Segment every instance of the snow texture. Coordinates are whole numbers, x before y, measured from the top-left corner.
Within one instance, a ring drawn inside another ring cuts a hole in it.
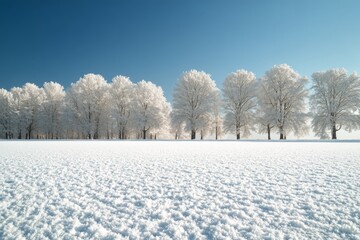
[[[0,239],[124,239],[278,239],[360,239],[360,142],[286,142],[224,141],[220,142],[158,141],[28,141],[0,141]]]

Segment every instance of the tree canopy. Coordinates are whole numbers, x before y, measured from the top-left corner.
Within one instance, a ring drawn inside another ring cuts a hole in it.
[[[183,73],[178,80],[173,91],[173,100],[171,105],[167,100],[161,87],[149,81],[132,82],[129,77],[119,75],[114,77],[110,83],[101,75],[92,73],[86,74],[70,86],[66,91],[61,84],[54,82],[46,82],[40,87],[28,82],[23,87],[14,87],[10,90],[0,89],[0,138],[11,139],[29,139],[34,138],[57,139],[112,139],[116,138],[123,139],[155,139],[159,138],[174,139],[218,139],[227,134],[234,134],[236,138],[247,137],[253,133],[267,133],[270,140],[272,129],[276,130],[280,139],[286,139],[289,135],[302,136],[308,133],[310,123],[316,137],[336,139],[338,130],[352,131],[360,128],[360,77],[355,73],[349,74],[342,68],[312,73],[311,88],[307,84],[308,80],[286,64],[272,66],[262,77],[257,79],[254,73],[243,69],[232,72],[223,81],[221,91],[209,74],[203,71],[191,70]]]

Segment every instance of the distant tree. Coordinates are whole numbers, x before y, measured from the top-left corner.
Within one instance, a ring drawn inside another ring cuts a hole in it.
[[[275,126],[275,124],[272,119],[268,118],[271,114],[268,113],[272,112],[267,110],[269,109],[266,109],[267,104],[261,101],[258,101],[259,107],[256,112],[255,114],[256,116],[256,121],[257,131],[259,134],[263,134],[266,133],[267,135],[267,139],[270,140],[271,140],[271,131]]]
[[[71,84],[71,88],[67,95],[68,99],[68,106],[72,109],[75,118],[84,135],[85,135],[90,139],[95,139],[99,138],[101,123],[100,121],[105,108],[106,108],[107,94],[109,86],[105,79],[100,75],[96,75],[91,73],[85,75],[81,78],[75,83]]]
[[[355,73],[348,75],[346,70],[341,68],[342,69],[331,69],[324,72],[315,72],[312,76],[312,93],[310,100],[311,110],[313,114],[312,127],[317,136],[321,138],[329,138],[328,131],[329,129],[331,133],[331,139],[337,139],[336,132],[343,128],[348,131],[351,131],[360,127],[359,106],[360,108],[360,77]]]
[[[153,133],[156,139],[156,133],[163,127],[167,126],[169,120],[170,108],[163,93],[162,88],[157,86],[152,83],[143,80],[136,84],[134,91],[134,98],[132,104],[132,113],[131,117],[133,126],[140,131],[143,139],[147,138],[149,132]]]
[[[22,126],[25,130],[25,138],[29,139],[33,138],[34,132],[40,133],[40,125],[39,125],[41,118],[41,107],[43,103],[44,99],[44,89],[40,88],[34,84],[30,83],[26,83],[21,89],[20,96],[19,94],[20,100],[19,98],[20,104],[20,115],[19,113],[20,121]]]
[[[113,106],[114,100],[111,95],[109,91],[107,91],[102,102],[103,106],[102,112],[100,116],[100,123],[99,132],[102,137],[102,138],[111,139],[118,137],[119,130],[118,129],[117,123],[114,116]]]
[[[64,105],[63,110],[61,114],[60,125],[61,133],[61,137],[67,139],[81,139],[86,138],[83,133],[80,129],[78,124],[79,124],[77,119],[75,116],[74,110],[71,106],[70,99],[68,94],[65,94]]]
[[[21,112],[22,96],[22,88],[18,87],[13,87],[10,91],[12,95],[13,104],[13,108],[12,125],[12,135],[14,135],[13,138],[16,138],[21,139],[23,134],[23,121],[21,121],[20,112]]]
[[[131,104],[133,100],[134,96],[134,85],[127,76],[121,76],[114,77],[110,86],[110,92],[112,103],[113,115],[116,121],[118,129],[118,134],[120,139],[126,139],[129,132],[129,122],[131,111]]]
[[[250,135],[250,131],[253,127],[255,120],[255,114],[257,86],[256,78],[254,73],[241,69],[234,72],[229,75],[225,80],[223,86],[223,91],[225,115],[225,129],[236,134],[236,138],[240,139],[241,132],[245,136]]]
[[[210,116],[210,122],[211,126],[210,133],[215,136],[215,140],[218,140],[225,132],[223,127],[224,119],[222,115],[221,108],[222,104],[221,93],[219,89],[216,93],[216,97],[215,97],[211,108],[212,112]]]
[[[257,103],[258,107],[257,107],[255,115],[256,115],[256,121],[257,131],[260,135],[266,133],[267,135],[268,140],[271,140],[271,132],[276,126],[276,121],[274,118],[273,109],[272,98],[269,98],[265,95],[264,94],[265,90],[260,81],[260,82],[257,93]]]
[[[286,139],[286,134],[293,132],[295,135],[300,136],[307,132],[306,120],[307,116],[305,113],[305,99],[307,95],[307,91],[305,87],[307,81],[306,77],[302,77],[289,66],[285,63],[280,65],[276,65],[264,74],[266,75],[260,80],[260,90],[258,95],[260,99],[260,107],[262,107],[263,113],[263,118],[264,122],[267,122],[268,126],[274,126],[277,128],[280,135],[280,139]]]
[[[183,121],[176,116],[172,110],[170,114],[171,133],[174,134],[174,139],[177,140],[182,139],[184,134],[185,129],[185,125],[184,121]]]
[[[212,114],[212,105],[216,99],[218,90],[215,83],[211,78],[210,75],[202,71],[192,70],[184,73],[180,78],[175,88],[173,98],[173,113],[175,118],[178,118],[178,121],[185,122],[187,130],[191,131],[191,139],[195,139],[197,130],[201,130],[211,114]]]
[[[52,139],[60,137],[61,131],[61,120],[62,116],[61,116],[65,106],[65,92],[63,87],[59,83],[51,82],[45,82],[43,86],[44,92],[44,99],[42,104],[43,116],[43,127],[46,137]]]
[[[2,137],[6,139],[8,139],[12,138],[12,132],[13,128],[12,124],[12,120],[14,116],[13,101],[12,93],[4,89],[0,89],[0,137]]]
[[[212,111],[207,114],[205,114],[198,119],[198,130],[200,134],[200,139],[202,140],[211,132],[212,128]]]
[[[216,140],[223,134],[223,119],[221,113],[221,93],[219,89],[215,90],[213,98],[211,102],[209,102],[209,111],[208,113],[201,116],[198,120],[198,129],[200,132],[200,139],[203,140],[206,136],[210,135],[210,134],[214,136]]]

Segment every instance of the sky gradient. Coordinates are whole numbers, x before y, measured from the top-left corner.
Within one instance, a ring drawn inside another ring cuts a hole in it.
[[[155,0],[151,1],[62,1],[58,0],[40,1],[20,1],[1,0],[0,6],[0,88],[9,89],[14,86],[21,86],[27,82],[32,82],[40,86],[47,81],[55,81],[67,88],[86,73],[102,74],[109,83],[115,75],[127,75],[134,83],[143,80],[151,81],[162,87],[168,100],[172,101],[172,92],[176,82],[182,72],[192,69],[202,70],[211,74],[220,89],[224,79],[229,73],[241,68],[252,71],[259,77],[275,64],[287,63],[302,75],[310,76],[315,71],[324,70],[335,67],[345,67],[349,72],[360,71],[360,1],[334,1],[188,1]]]

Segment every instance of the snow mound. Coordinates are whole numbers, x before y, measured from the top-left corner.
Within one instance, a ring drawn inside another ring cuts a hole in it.
[[[277,239],[281,238],[342,239],[360,239],[360,143],[300,142],[221,142],[123,141],[28,141],[0,141],[0,239],[75,239],[79,238],[94,239],[185,239]]]

